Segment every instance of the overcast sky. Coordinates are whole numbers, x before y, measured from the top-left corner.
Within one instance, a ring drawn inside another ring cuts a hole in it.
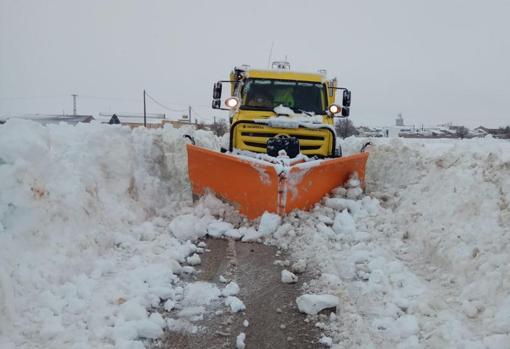
[[[72,111],[72,93],[78,93],[78,112],[85,114],[104,112],[142,112],[141,96],[144,88],[155,98],[171,109],[179,110],[191,105],[203,120],[222,115],[210,108],[213,81],[226,78],[233,65],[248,64],[254,67],[266,67],[271,46],[274,41],[273,60],[287,57],[294,69],[315,71],[322,68],[353,91],[351,117],[356,125],[392,125],[398,113],[402,112],[406,124],[427,125],[449,122],[456,124],[497,126],[510,124],[510,1],[447,0],[299,1],[259,1],[93,0],[0,0],[0,115],[30,113],[59,113]],[[181,112],[168,111],[149,101],[148,112],[166,112],[169,118],[177,118]]]

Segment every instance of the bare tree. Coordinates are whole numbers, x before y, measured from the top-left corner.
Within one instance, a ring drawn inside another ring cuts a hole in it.
[[[196,123],[195,126],[196,129],[199,130],[205,130],[207,129],[206,125],[202,122],[198,123]]]
[[[469,131],[466,127],[462,126],[459,126],[456,130],[456,134],[459,138],[463,139],[468,135]]]
[[[224,134],[228,132],[228,125],[226,121],[222,119],[216,122],[211,125],[211,130],[215,135],[220,137],[224,135]]]
[[[353,135],[357,135],[358,133],[351,120],[349,119],[341,119],[336,122],[335,126],[335,130],[338,137],[346,138]]]

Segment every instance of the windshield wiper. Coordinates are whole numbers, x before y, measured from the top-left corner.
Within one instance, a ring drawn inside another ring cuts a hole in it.
[[[298,108],[290,108],[295,112],[300,112],[305,114],[309,116],[313,116],[315,115],[311,112],[306,111]]]

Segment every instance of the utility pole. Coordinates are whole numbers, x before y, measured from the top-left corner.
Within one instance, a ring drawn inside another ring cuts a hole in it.
[[[143,102],[144,118],[144,127],[146,127],[146,92],[144,88],[143,93]]]
[[[191,109],[192,111],[191,106],[189,106],[188,109],[188,119],[191,124]]]
[[[77,99],[78,95],[77,94],[73,94],[71,95],[73,98],[73,115],[77,115]]]

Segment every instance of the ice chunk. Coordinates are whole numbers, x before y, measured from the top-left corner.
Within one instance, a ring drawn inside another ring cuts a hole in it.
[[[240,239],[243,235],[241,231],[237,229],[228,229],[224,234],[225,236],[236,239]]]
[[[338,187],[332,190],[332,192],[333,196],[338,197],[345,197],[347,190],[345,188],[341,187]]]
[[[357,175],[355,176],[351,176],[351,177],[347,182],[345,186],[347,188],[358,188],[360,185],[360,180],[359,180]]]
[[[244,311],[246,308],[243,302],[238,298],[234,296],[228,296],[225,300],[225,305],[229,306],[231,310],[232,313],[236,313],[240,311]]]
[[[284,283],[295,283],[298,281],[298,277],[294,274],[291,272],[285,269],[281,271],[281,281]]]
[[[271,213],[265,212],[264,213],[261,218],[258,230],[261,235],[263,236],[271,234],[276,231],[276,229],[280,226],[281,222],[281,218],[279,215]]]
[[[314,315],[324,309],[336,307],[339,305],[339,298],[333,295],[323,294],[305,294],[297,298],[296,301],[299,311],[307,314]]]
[[[237,336],[236,341],[236,349],[245,349],[245,339],[246,337],[245,333],[241,333]]]
[[[175,302],[172,300],[171,299],[167,300],[164,304],[164,309],[169,312],[175,307]]]
[[[198,238],[205,235],[205,232],[197,231],[196,227],[197,217],[192,214],[186,214],[175,217],[170,223],[169,228],[170,232],[177,238],[181,240],[194,240]]]
[[[357,199],[361,197],[363,193],[362,189],[358,187],[354,187],[356,188],[350,188],[347,190],[346,197],[349,199]]]
[[[237,283],[233,281],[228,284],[225,287],[222,291],[222,295],[226,297],[229,296],[233,296],[238,294],[240,290],[240,289]]]
[[[217,221],[212,223],[207,227],[207,234],[213,237],[219,237],[225,234],[225,233],[233,228],[232,224],[225,222],[221,221]]]
[[[249,325],[249,321],[245,319],[243,322],[243,326],[246,327],[250,326]]]
[[[327,347],[331,347],[333,342],[333,341],[331,337],[325,336],[324,335],[320,338],[319,343]]]
[[[243,227],[238,230],[242,233],[242,241],[245,242],[250,241],[254,241],[260,238],[261,236],[259,232],[253,228],[251,227],[247,228]]]
[[[354,214],[355,214],[360,211],[362,204],[360,201],[355,201],[350,199],[338,198],[330,198],[325,200],[325,205],[328,207],[338,211],[343,211],[346,209],[350,212]]]
[[[316,226],[318,232],[328,238],[333,239],[336,237],[335,231],[334,230],[323,223],[321,222],[319,222]]]
[[[356,229],[355,223],[353,218],[345,208],[341,213],[337,213],[334,220],[333,229],[337,234],[353,233],[357,230]]]
[[[303,273],[306,271],[307,265],[306,260],[304,259],[300,259],[295,263],[293,264],[291,268],[294,273]]]
[[[201,263],[201,259],[199,255],[195,253],[191,256],[187,257],[186,262],[187,260],[187,263],[193,266],[195,265],[199,265]]]

